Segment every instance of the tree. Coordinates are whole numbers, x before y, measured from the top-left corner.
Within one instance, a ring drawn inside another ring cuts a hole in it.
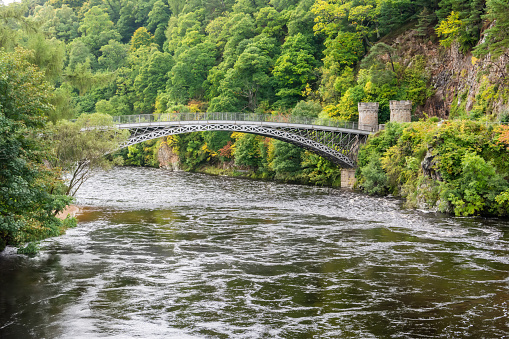
[[[322,107],[319,103],[311,101],[299,101],[292,110],[292,115],[295,116],[309,118],[316,118],[321,113],[322,109]]]
[[[165,33],[171,13],[167,5],[161,0],[157,0],[154,4],[151,10],[148,15],[147,29],[154,35],[154,39],[157,44],[162,48],[165,40]]]
[[[224,79],[221,83],[220,88],[222,95],[232,95],[236,97],[244,98],[246,102],[245,108],[250,111],[254,111],[257,106],[260,92],[270,85],[270,80],[269,73],[273,62],[266,52],[255,45],[251,45],[244,50],[235,63],[234,67],[228,70]]]
[[[78,19],[72,8],[65,4],[60,8],[55,9],[47,3],[45,5],[36,7],[34,19],[41,23],[41,29],[47,37],[51,38],[54,37],[67,43],[78,37],[78,28],[79,26]]]
[[[144,27],[139,27],[134,33],[131,39],[130,46],[131,44],[131,50],[136,50],[141,47],[143,46],[148,47],[153,43],[154,39],[153,35]]]
[[[108,43],[111,39],[119,41],[121,38],[120,34],[116,31],[113,23],[110,19],[108,13],[99,7],[95,6],[85,13],[84,17],[79,26],[79,32],[82,33],[82,40],[88,45],[95,56],[98,56],[100,48]]]
[[[461,50],[465,52],[471,49],[479,40],[481,30],[483,23],[481,18],[486,4],[486,0],[442,0],[438,3],[440,8],[436,13],[440,23],[437,29],[437,33],[445,37],[443,40],[445,45],[450,45],[450,41],[457,41]]]
[[[301,165],[303,149],[297,146],[278,140],[273,140],[274,150],[274,156],[272,161],[270,165],[276,174],[276,178],[283,179],[290,179],[301,173],[302,168]]]
[[[170,95],[171,99],[177,103],[186,104],[189,99],[194,98],[199,99],[203,97],[204,93],[203,89],[209,70],[214,66],[216,58],[215,57],[216,53],[215,46],[209,42],[205,42],[189,48],[175,57],[175,64],[168,75],[169,79],[167,85],[167,90]]]
[[[508,55],[509,43],[509,18],[506,13],[509,13],[509,2],[502,0],[486,0],[487,11],[486,18],[492,21],[491,27],[487,30],[485,32],[486,39],[475,49],[475,54],[478,56],[483,56],[490,53],[494,60],[503,55]]]
[[[371,47],[369,54],[362,60],[361,67],[366,68],[370,68],[373,64],[380,63],[380,58],[387,57],[388,60],[391,66],[392,72],[395,72],[394,61],[396,49],[382,42],[380,42]]]
[[[51,127],[50,141],[55,144],[54,149],[55,155],[51,163],[53,167],[61,169],[65,173],[69,174],[70,178],[68,182],[67,195],[74,196],[77,191],[80,187],[93,173],[97,169],[109,169],[114,163],[104,156],[118,149],[119,145],[127,139],[128,133],[126,130],[121,131],[115,128],[111,116],[98,113],[93,114],[83,114],[74,122],[63,120],[59,121]]]
[[[135,110],[144,114],[153,112],[156,98],[159,92],[164,92],[168,78],[167,76],[174,63],[173,58],[168,53],[164,53],[154,50],[145,66],[140,71],[134,82],[134,88],[137,98],[137,100],[134,105]]]
[[[362,47],[362,41],[356,33],[346,32],[340,32],[335,38],[326,40],[324,54],[325,54],[320,91],[325,101],[333,103],[337,101],[344,92],[345,88],[338,88],[337,83],[338,79],[345,75],[345,70],[351,70],[357,63],[363,54]]]
[[[461,30],[464,23],[460,18],[459,13],[452,11],[448,17],[440,22],[439,26],[436,28],[436,32],[439,37],[443,37],[440,40],[440,44],[446,47],[450,47],[452,43],[458,39],[460,35]]]
[[[32,21],[24,15],[27,9],[26,5],[14,2],[6,6],[0,5],[0,48],[2,48],[11,51],[18,45],[19,39],[22,35],[22,33],[35,33],[36,28]]]
[[[0,251],[7,245],[17,245],[60,234],[64,228],[64,224],[55,218],[55,214],[72,201],[62,194],[63,186],[55,171],[48,169],[43,162],[49,157],[47,144],[40,140],[45,125],[46,115],[52,107],[48,103],[50,88],[44,80],[44,74],[27,61],[31,56],[29,51],[18,49],[13,53],[0,52],[0,122]]]
[[[314,58],[312,49],[306,38],[303,34],[299,33],[297,35],[288,37],[282,47],[282,53],[276,61],[272,73],[278,86],[276,94],[281,98],[283,106],[290,107],[294,105],[297,101],[303,97],[303,91],[307,84],[315,80],[314,72],[314,67],[316,63]]]
[[[240,166],[246,166],[255,169],[261,167],[262,163],[262,159],[260,145],[260,137],[253,134],[235,133],[231,136],[236,139],[235,146],[234,154],[235,160],[235,165]]]
[[[98,59],[99,65],[109,71],[114,71],[121,67],[125,65],[128,54],[128,46],[121,43],[115,40],[110,40],[108,44],[101,47],[100,51],[101,55]]]

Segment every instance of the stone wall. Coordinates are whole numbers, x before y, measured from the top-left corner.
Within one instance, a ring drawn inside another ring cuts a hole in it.
[[[355,174],[356,170],[357,169],[341,169],[341,188],[353,188],[356,182]]]

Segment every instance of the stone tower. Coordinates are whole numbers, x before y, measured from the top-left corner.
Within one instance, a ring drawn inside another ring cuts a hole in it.
[[[377,131],[378,129],[378,115],[379,103],[375,102],[358,102],[358,110],[359,116],[358,125],[360,130]]]
[[[405,100],[401,101],[391,101],[389,102],[390,106],[390,121],[393,122],[411,122],[411,117],[412,101],[408,100]]]

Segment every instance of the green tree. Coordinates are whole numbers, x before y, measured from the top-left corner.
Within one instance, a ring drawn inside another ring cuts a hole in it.
[[[240,166],[245,166],[251,168],[255,170],[262,166],[262,158],[260,144],[260,138],[253,134],[246,134],[240,133],[235,136],[236,138],[234,154],[235,161],[235,165]]]
[[[294,116],[296,116],[308,118],[316,118],[321,112],[322,111],[322,107],[319,103],[311,101],[299,101],[292,110],[291,113]]]
[[[65,4],[60,8],[54,8],[47,3],[43,6],[39,6],[35,8],[34,20],[40,23],[40,29],[48,38],[56,38],[67,43],[78,37],[78,30],[79,24],[78,19],[72,8]]]
[[[269,165],[276,174],[275,177],[277,179],[291,179],[295,177],[301,173],[302,169],[301,165],[302,159],[303,149],[297,146],[278,140],[274,140],[273,143],[274,149],[274,153],[272,161]]]
[[[266,50],[265,51],[253,44],[246,48],[240,55],[235,63],[233,68],[228,70],[224,78],[221,82],[220,89],[222,96],[236,97],[245,100],[245,108],[249,111],[253,112],[258,105],[259,96],[261,92],[267,90],[270,85],[270,79],[269,75],[273,62]]]
[[[162,48],[165,41],[166,40],[165,33],[170,17],[170,11],[168,6],[161,0],[157,0],[154,4],[151,10],[148,15],[147,29],[154,35],[154,39],[157,44]]]
[[[294,105],[297,101],[303,97],[303,92],[306,86],[315,80],[314,69],[316,63],[313,54],[313,50],[306,37],[299,32],[297,35],[287,37],[282,47],[282,53],[276,61],[272,73],[277,84],[277,91],[276,95],[280,97],[282,102],[283,106],[290,107]]]
[[[345,88],[338,86],[338,80],[346,75],[345,71],[351,70],[357,63],[363,55],[363,50],[362,42],[357,34],[348,32],[340,32],[335,38],[326,40],[324,54],[325,54],[320,91],[324,100],[328,103],[335,103],[344,93]]]
[[[216,50],[214,45],[209,42],[204,42],[190,48],[175,57],[175,64],[168,75],[169,79],[167,85],[167,90],[172,100],[177,103],[186,104],[190,98],[194,98],[199,99],[204,97],[204,82],[206,81],[209,70],[215,65],[216,57]]]
[[[105,45],[111,40],[120,40],[121,38],[120,34],[116,31],[113,23],[110,19],[108,13],[106,12],[98,6],[95,6],[86,12],[82,21],[80,22],[79,31],[82,35],[83,42],[88,45],[94,55],[98,57],[100,48]]]
[[[487,212],[488,206],[494,206],[496,196],[507,188],[507,183],[502,176],[497,173],[495,167],[492,162],[487,162],[475,152],[466,152],[461,159],[461,174],[459,178],[450,185],[455,188],[451,190],[447,198],[452,204],[456,215],[465,215],[465,216],[478,214],[483,212]]]
[[[135,110],[143,114],[152,113],[154,110],[155,101],[158,93],[164,91],[168,80],[167,76],[174,63],[173,58],[168,53],[164,53],[154,50],[151,54],[145,66],[140,71],[134,81],[134,90],[138,99],[134,104]]]
[[[110,40],[108,44],[101,47],[100,51],[101,55],[98,59],[98,64],[105,69],[109,71],[114,71],[121,67],[125,66],[127,59],[129,47],[115,40]]]
[[[502,0],[487,0],[486,3],[487,11],[486,18],[492,22],[491,27],[485,31],[486,38],[480,45],[476,47],[475,52],[476,56],[483,56],[489,53],[491,53],[492,58],[495,59],[503,55],[508,55],[509,43],[509,19],[507,15],[509,8],[509,3]]]
[[[143,46],[148,47],[153,43],[154,39],[153,34],[152,36],[145,27],[139,27],[134,33],[132,37],[130,42],[131,50],[136,50],[139,48]]]
[[[50,139],[54,145],[55,156],[52,160],[52,166],[56,168],[60,168],[64,173],[68,173],[70,178],[68,181],[66,195],[73,196],[84,182],[98,169],[109,169],[114,164],[105,155],[118,149],[121,143],[127,140],[128,132],[124,130],[120,131],[114,127],[112,116],[96,113],[94,114],[83,114],[74,122],[63,120],[58,121],[51,129]]]
[[[313,184],[322,186],[329,185],[335,187],[340,186],[341,182],[341,172],[337,166],[328,160],[312,152],[307,151],[302,154],[302,171],[305,175],[308,180]]]
[[[48,101],[50,88],[44,80],[44,74],[26,60],[31,57],[29,52],[18,48],[15,53],[0,52],[0,122],[0,251],[7,245],[17,245],[60,234],[64,228],[64,224],[55,218],[55,214],[72,201],[61,193],[63,186],[56,173],[45,166],[43,161],[49,157],[47,144],[40,140],[45,122],[45,116],[51,108]]]

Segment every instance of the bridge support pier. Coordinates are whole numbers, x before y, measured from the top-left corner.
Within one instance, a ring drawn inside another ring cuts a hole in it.
[[[344,188],[348,188],[352,189],[355,185],[356,181],[355,175],[356,169],[352,168],[348,169],[342,169],[341,172],[341,187]]]

